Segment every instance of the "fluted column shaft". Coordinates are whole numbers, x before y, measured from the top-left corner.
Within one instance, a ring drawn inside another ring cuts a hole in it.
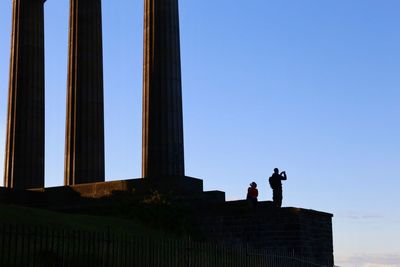
[[[142,152],[142,176],[150,178],[155,177],[184,176],[184,150],[182,104],[180,45],[178,0],[145,0],[144,43],[144,74],[143,97],[143,129]]]
[[[22,189],[31,188],[39,188],[44,186],[44,108],[44,93],[45,85],[44,78],[45,74],[44,67],[44,0],[12,0],[12,25],[11,50],[8,107],[8,112],[6,134],[5,163],[5,172],[4,181],[5,187]]]
[[[65,184],[70,185],[104,181],[104,125],[103,90],[103,69],[102,46],[102,33],[101,0],[70,0],[69,52],[68,78],[67,85],[67,108],[66,131],[65,168]]]

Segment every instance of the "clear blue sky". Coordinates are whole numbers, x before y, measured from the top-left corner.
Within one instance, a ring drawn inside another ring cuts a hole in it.
[[[337,264],[344,266],[400,266],[400,123],[400,2],[396,0],[293,0],[281,1],[259,0],[210,0],[194,1],[180,0],[186,166],[187,175],[204,179],[205,188],[224,190],[228,199],[243,199],[249,182],[258,182],[262,200],[272,198],[266,181],[275,166],[287,171],[289,180],[284,184],[284,205],[314,209],[334,213],[334,247]],[[140,177],[143,0],[103,0],[104,64],[105,92],[106,169],[107,181]],[[65,120],[68,26],[68,0],[50,0],[45,3],[46,43],[46,186],[62,185]],[[3,173],[4,149],[10,46],[11,0],[1,0],[0,8],[0,173]]]

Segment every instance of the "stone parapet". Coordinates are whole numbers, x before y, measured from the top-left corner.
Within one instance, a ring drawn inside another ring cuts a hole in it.
[[[260,202],[258,206],[254,208],[246,201],[235,201],[233,202],[228,202],[209,208],[202,218],[201,225],[205,235],[210,241],[227,244],[233,246],[247,244],[254,248],[264,249],[273,252],[294,253],[308,258],[314,262],[324,265],[333,266],[333,255],[332,214],[299,208],[275,208],[271,201]]]

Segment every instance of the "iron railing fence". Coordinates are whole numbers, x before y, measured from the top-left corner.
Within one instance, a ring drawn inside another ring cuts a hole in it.
[[[188,240],[176,240],[164,238],[155,238],[114,233],[110,230],[103,232],[95,232],[65,229],[54,229],[46,227],[0,224],[0,267],[7,267],[129,267],[313,267],[332,266],[332,264],[320,265],[314,263],[308,258],[296,256],[292,253],[285,253],[269,252],[265,250],[253,249],[245,246],[231,247],[214,243],[205,243]]]

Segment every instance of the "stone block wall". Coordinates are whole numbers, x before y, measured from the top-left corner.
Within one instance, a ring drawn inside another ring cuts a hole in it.
[[[273,207],[271,202],[265,202],[261,203],[255,208],[251,208],[246,201],[239,201],[235,202],[227,202],[223,206],[217,207],[213,211],[205,213],[203,217],[202,228],[205,236],[211,241],[235,246],[246,244],[254,248],[263,249],[273,252],[294,253],[310,259],[314,262],[322,265],[333,266],[332,214],[310,210],[295,208],[282,208],[278,209]]]

